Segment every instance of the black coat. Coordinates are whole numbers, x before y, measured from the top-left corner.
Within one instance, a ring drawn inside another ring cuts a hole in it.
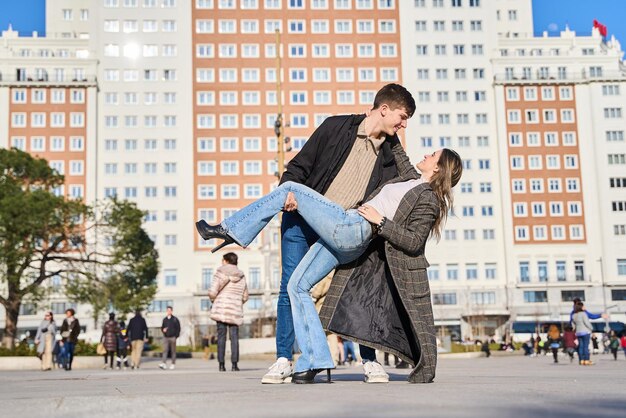
[[[164,337],[174,337],[178,338],[180,334],[180,324],[178,318],[172,315],[170,319],[166,316],[163,320],[161,329],[167,328],[167,331],[163,333]]]
[[[146,322],[144,318],[140,315],[137,315],[130,319],[127,329],[129,337],[131,341],[139,340],[143,340],[148,338],[148,330]]]
[[[317,128],[296,156],[290,160],[280,180],[280,184],[291,181],[305,185],[324,195],[328,189],[345,162],[357,137],[358,127],[365,117],[365,114],[359,115],[344,115],[329,117]],[[392,149],[395,147],[402,148],[397,135],[387,137],[382,145],[363,198],[370,195],[378,186],[397,176],[398,172]]]
[[[78,341],[78,336],[81,330],[80,325],[78,319],[74,318],[70,326],[69,322],[66,317],[63,322],[60,330],[64,342],[70,342],[76,344]],[[67,336],[63,336],[65,332]]]

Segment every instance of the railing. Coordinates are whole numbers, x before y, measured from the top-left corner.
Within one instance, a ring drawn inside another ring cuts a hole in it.
[[[603,71],[599,73],[591,75],[584,69],[579,72],[569,72],[565,74],[552,74],[554,73],[545,74],[537,72],[533,72],[530,74],[505,74],[500,73],[494,75],[494,82],[497,84],[510,84],[535,82],[540,83],[567,83],[584,81],[603,80],[626,80],[626,72],[622,71]]]
[[[97,77],[93,75],[74,77],[75,76],[52,77],[48,76],[24,75],[26,76],[6,75],[0,74],[0,84],[9,84],[32,85],[60,85],[80,83],[94,84],[97,83]]]

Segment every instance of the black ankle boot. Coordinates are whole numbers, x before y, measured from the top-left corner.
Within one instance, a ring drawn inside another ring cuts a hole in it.
[[[225,367],[225,363],[221,362],[220,364],[219,362],[219,370],[220,372],[224,372],[226,371]]]
[[[327,371],[327,383],[331,383],[331,369],[311,369],[301,372],[297,372],[293,373],[292,378],[292,383],[299,384],[310,384],[315,383],[314,379],[316,375],[325,370]]]
[[[240,371],[240,369],[238,367],[237,362],[233,362],[232,365],[232,369],[230,370],[235,371]]]
[[[196,222],[196,228],[198,232],[204,240],[207,240],[215,238],[224,240],[224,242],[211,250],[213,253],[225,246],[234,243],[233,237],[232,239],[220,224],[214,226],[210,225],[204,220],[199,220],[201,221]]]

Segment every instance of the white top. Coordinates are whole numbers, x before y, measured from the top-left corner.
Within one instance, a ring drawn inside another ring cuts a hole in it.
[[[377,195],[365,204],[371,206],[379,212],[383,216],[389,219],[393,219],[401,201],[405,194],[410,190],[424,182],[421,178],[420,179],[416,179],[385,185]]]

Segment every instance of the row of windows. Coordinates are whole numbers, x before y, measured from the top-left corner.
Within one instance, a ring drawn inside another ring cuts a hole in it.
[[[54,152],[60,152],[65,151],[67,146],[69,151],[76,152],[84,151],[85,148],[84,137],[80,136],[72,136],[68,138],[61,136],[52,136],[48,137],[42,136],[30,136],[29,151],[32,152],[43,152],[47,150]],[[26,152],[26,137],[11,137],[11,146]]]
[[[119,57],[120,55],[127,58],[135,59],[140,56],[147,58],[159,56],[159,45],[155,44],[149,44],[139,45],[135,43],[129,43],[120,48],[119,44],[105,44],[103,52],[104,56],[109,57]],[[165,44],[161,46],[161,56],[168,57],[173,57],[177,56],[177,46],[173,44]]]
[[[524,303],[544,303],[548,302],[548,296],[547,291],[543,290],[539,291],[531,291],[523,291]],[[561,302],[570,302],[577,298],[584,301],[585,299],[585,290],[561,290]]]
[[[123,92],[123,105],[136,105],[140,104],[139,101],[140,93],[134,92]],[[143,100],[141,104],[146,105],[154,105],[159,104],[159,93],[153,92],[143,92]],[[104,95],[104,101],[106,105],[118,105],[119,101],[120,93],[116,92],[106,92]],[[171,105],[176,104],[177,98],[177,94],[174,92],[166,92],[162,94],[162,104]]]
[[[444,2],[444,0],[432,0],[428,2],[434,7],[432,8],[443,8],[445,3],[454,8],[459,8],[464,6],[464,3],[470,7],[481,7],[481,0],[447,0]],[[414,8],[425,8],[427,4],[427,0],[414,0]]]
[[[69,171],[66,173],[72,176],[83,176],[85,164],[84,160],[67,160],[69,161],[61,160],[49,160],[49,166],[60,174],[65,176],[66,172],[66,166],[69,167]]]
[[[460,32],[465,30],[465,22],[462,20],[453,20],[450,22],[452,31],[456,32]],[[432,31],[445,31],[447,22],[443,20],[436,20],[432,22]],[[428,31],[427,22],[426,20],[419,20],[415,22],[415,31],[420,32],[424,32]],[[469,25],[471,31],[482,31],[483,28],[481,20],[470,20]]]
[[[121,71],[117,69],[104,69],[104,79],[109,82],[113,82],[122,80],[128,82],[133,82],[140,81],[139,78],[140,70],[134,69],[126,69]],[[159,71],[155,69],[143,69],[143,81],[177,81],[177,71],[173,69],[166,69],[162,70],[162,76],[159,78]],[[122,78],[120,78],[120,73],[122,73]]]
[[[585,263],[581,260],[575,260],[573,263],[573,270],[567,264],[571,264],[564,260],[556,260],[553,267],[549,267],[548,261],[537,261],[535,266],[536,275],[531,275],[531,266],[529,261],[519,261],[519,282],[523,283],[538,282],[545,282],[554,281],[555,278],[557,282],[574,281],[585,281]]]
[[[137,198],[139,195],[138,190],[140,189],[136,187],[122,187],[124,193],[123,196],[124,198],[129,199]],[[173,198],[177,197],[177,186],[163,186],[163,193],[164,197],[169,198]],[[144,197],[149,198],[154,198],[158,197],[158,191],[156,186],[148,186],[144,188]],[[117,187],[104,187],[104,197],[109,198],[113,198],[119,196]]]
[[[74,199],[82,199],[84,196],[84,186],[80,184],[68,184],[67,187],[63,185],[58,186],[52,189],[52,193],[56,196],[60,197],[63,196]],[[66,193],[67,190],[67,195]]]
[[[72,9],[62,9],[61,11],[63,20],[66,21],[70,21],[74,20],[74,10]],[[89,9],[79,9],[79,17],[80,21],[85,21],[89,20]]]
[[[487,92],[483,90],[475,91],[469,96],[467,91],[455,91],[456,102],[467,102],[469,97],[472,97],[475,102],[486,102],[487,98]],[[422,103],[427,103],[431,101],[431,92],[427,91],[418,91],[417,96],[417,100]],[[446,103],[450,101],[450,93],[447,91],[437,91],[436,94],[437,98],[437,102]]]
[[[471,147],[471,138],[468,136],[459,136],[457,139],[457,147]],[[439,136],[439,147],[452,147],[452,138],[448,136]],[[485,147],[489,146],[489,136],[476,136],[476,145],[479,147]],[[433,147],[433,137],[420,137],[420,142],[422,147],[425,148]]]
[[[551,239],[555,241],[567,239],[566,234],[566,227],[563,225],[550,225],[550,237],[548,237],[548,226],[538,225],[540,226],[533,226],[532,229],[533,235],[532,239],[538,241]],[[515,226],[515,237],[516,241],[527,241],[531,240],[530,231],[530,226]],[[569,240],[584,240],[584,232],[583,225],[569,225]]]
[[[529,213],[528,208],[531,207],[530,214],[534,217],[544,217],[549,215],[551,217],[560,217],[565,216],[565,208],[567,208],[567,216],[582,216],[582,203],[579,201],[570,201],[566,202],[558,201],[552,201],[548,202],[513,202],[513,217],[527,217]],[[546,206],[549,210],[549,214],[546,208]]]
[[[117,166],[123,166],[123,174],[138,174],[138,163],[134,163],[104,163],[104,170],[105,174],[110,175],[116,175],[119,171]],[[164,162],[163,165],[163,173],[168,174],[173,174],[177,173],[177,162]],[[157,163],[151,162],[147,163],[143,163],[143,174],[157,174]]]
[[[199,184],[197,187],[197,198],[200,200],[214,200],[218,198],[223,199],[239,199],[242,197],[246,199],[256,199],[263,196],[263,184],[245,184],[241,185],[237,184],[220,184],[220,192],[218,197],[217,190],[217,185],[213,184]],[[260,172],[258,173],[247,173],[250,174],[261,174]],[[241,193],[241,189],[243,189],[243,196]]]
[[[512,193],[516,194],[527,193],[527,183],[529,193],[545,193],[544,185],[547,181],[547,189],[548,193],[561,193],[563,190],[562,185],[565,180],[565,191],[569,193],[576,193],[580,192],[580,182],[579,178],[567,178],[563,179],[559,178],[549,178],[545,179],[541,178],[521,179],[515,178],[511,180],[511,185]]]
[[[219,153],[226,153],[240,152],[240,145],[243,152],[258,152],[262,151],[261,137],[246,137],[242,138],[234,137],[221,137],[219,140]],[[217,140],[213,137],[201,137],[197,139],[197,152],[202,153],[213,152],[217,152]],[[307,137],[292,137],[289,143],[294,151],[300,150],[307,141]],[[266,152],[277,152],[277,144],[276,137],[268,137],[266,140]]]
[[[167,8],[174,8],[177,4],[177,0],[104,0],[104,7],[109,8],[113,8],[121,6],[127,8],[136,8],[141,3],[144,8],[154,8],[158,7]]]
[[[466,125],[470,123],[470,115],[467,113],[459,113],[454,116],[446,113],[447,114],[437,114],[436,117],[437,123],[440,125],[448,125],[455,121],[459,125]],[[476,124],[483,124],[483,125],[488,123],[488,113],[475,113],[473,119]],[[422,125],[429,125],[433,123],[433,115],[429,114],[419,114],[418,117],[419,123]]]
[[[464,68],[457,68],[450,71],[449,69],[445,68],[439,68],[434,70],[436,80],[448,80],[450,72],[454,74],[454,79],[461,79],[459,80],[467,79],[468,70]],[[431,72],[430,69],[424,68],[418,68],[416,71],[417,76],[417,80],[429,80]],[[472,75],[475,80],[481,79],[485,79],[485,68],[475,68],[471,70]]]
[[[277,170],[277,164],[274,160],[264,161],[256,160],[254,161],[243,161],[240,168],[240,161],[220,161],[220,170],[219,175],[226,176],[238,176],[242,173],[244,175],[263,175],[263,165],[265,162],[267,170],[265,174],[274,175]],[[197,174],[200,176],[214,176],[218,175],[216,161],[202,160],[197,162]]]
[[[241,92],[233,91],[220,91],[218,102],[216,99],[216,92],[212,91],[196,91],[196,105],[201,106],[214,106],[217,102],[222,106],[257,106],[261,104],[261,91],[245,91]],[[316,90],[311,93],[313,105],[333,105],[333,99],[342,103],[347,101],[353,103],[355,99],[353,92],[349,94],[345,91],[333,92],[329,90]],[[288,93],[290,105],[304,105],[309,104],[309,91],[292,91]],[[375,96],[376,91],[371,90],[358,92],[359,100],[359,104],[372,104]],[[275,91],[265,91],[265,105],[277,105],[277,95]]]
[[[262,282],[261,267],[253,266],[248,268],[246,276],[246,283],[249,289],[257,290],[262,288],[263,284]],[[214,268],[203,268],[201,274],[201,289],[206,290],[210,289],[212,281],[214,277]],[[271,278],[271,284],[272,288],[278,288],[280,282],[278,272],[276,269]]]
[[[104,115],[104,126],[107,128],[117,128],[122,126],[122,120],[124,127],[131,128],[139,127],[139,123],[140,117],[136,115],[128,115],[123,117],[115,115]],[[166,115],[162,116],[162,122],[158,124],[156,115],[145,115],[143,118],[143,122],[142,127],[146,128],[167,127],[176,127],[177,123],[177,115]]]
[[[473,305],[494,305],[496,302],[496,293],[492,291],[484,291],[482,292],[471,292],[470,297],[470,303]],[[447,292],[445,293],[434,293],[432,296],[432,301],[433,305],[458,305],[456,292]]]
[[[610,178],[609,180],[609,184],[611,188],[626,188],[626,177],[618,177],[616,178]]]
[[[545,86],[540,88],[533,86],[522,88],[524,101],[535,101],[539,100],[544,101],[551,101],[556,100],[555,87],[551,86]],[[520,92],[520,87],[506,87],[506,101],[519,101],[521,97]],[[558,87],[559,96],[559,100],[564,101],[568,101],[573,100],[573,92],[572,87]],[[538,95],[538,91],[542,94]]]
[[[533,69],[533,67],[522,67],[521,75],[515,67],[506,67],[504,77],[507,80],[530,80],[535,78],[541,80],[555,80],[553,69],[552,67],[543,66]],[[587,73],[584,69],[582,72],[582,76],[595,78],[603,76],[603,68],[600,66],[589,66]],[[560,66],[556,68],[556,77],[561,80],[569,79],[568,67],[564,66]],[[518,55],[525,55],[525,50],[521,49],[517,49]],[[508,50],[500,50],[500,54],[508,55]],[[559,55],[558,50],[552,50],[553,55]],[[583,48],[583,56],[585,50]],[[535,50],[540,52],[542,50]]]
[[[461,55],[465,55],[466,51],[466,44],[452,44],[451,47],[452,54],[457,56]],[[442,44],[436,44],[433,49],[436,56],[443,56],[447,55],[448,51],[448,45]],[[473,44],[470,46],[472,55],[484,55],[484,48],[483,44]],[[416,56],[425,56],[429,55],[428,49],[428,45],[423,45],[419,44],[421,45],[416,45]]]
[[[66,112],[53,112],[49,113],[41,112],[30,112],[30,127],[39,128],[43,128],[47,127],[47,119],[49,115],[50,128],[61,128],[66,126]],[[11,112],[11,126],[15,128],[20,128],[27,127],[27,113],[23,112]],[[67,112],[69,115],[69,126],[72,127],[80,128],[85,126],[85,114],[82,112]]]
[[[113,33],[122,31],[124,33],[132,33],[139,32],[139,22],[136,20],[125,20],[121,22],[119,20],[105,19],[104,22],[104,32],[108,32]],[[151,33],[159,31],[159,22],[156,20],[149,19],[151,20],[143,20],[141,27],[144,33]],[[177,32],[177,22],[174,20],[161,20],[161,30],[164,32]]]
[[[240,0],[240,6],[241,10],[258,9],[262,3],[264,9],[271,10],[283,9],[283,1],[287,9],[297,9],[302,10],[306,9],[307,2],[311,10],[327,10],[332,3],[334,10],[349,10],[353,8],[353,3],[356,10],[373,10],[375,4],[379,10],[387,10],[395,8],[395,0]],[[217,9],[237,9],[238,0],[196,0],[195,5],[196,9],[213,9],[217,5]]]
[[[175,210],[164,210],[163,213],[165,222],[175,222],[178,220],[177,211]],[[158,219],[158,211],[150,210],[145,213],[144,220],[146,222],[156,222]]]
[[[626,212],[626,201],[615,201],[611,202],[612,211],[615,212]]]
[[[259,20],[255,19],[217,19],[217,31],[214,19],[195,19],[195,32],[199,34],[211,34],[215,33],[224,34],[238,34],[238,25],[241,34],[258,34],[260,30]],[[359,34],[374,34],[377,27],[378,32],[387,34],[396,32],[396,21],[388,19],[378,19],[377,23],[372,19],[334,19],[332,25],[334,34],[351,34],[355,31]],[[287,32],[294,34],[303,34],[307,33],[307,22],[310,26],[310,34],[330,34],[331,21],[327,19],[289,19],[287,22]],[[276,30],[283,32],[283,20],[277,19],[264,19],[263,24],[265,34],[274,34]],[[145,26],[147,21],[144,21],[144,32]]]
[[[158,139],[145,139],[143,142],[143,150],[148,151],[155,151],[160,148],[158,148]],[[136,151],[138,148],[138,139],[124,139],[124,151]],[[118,151],[118,139],[104,139],[104,147],[106,151]],[[177,139],[163,139],[163,149],[168,150],[176,150],[177,146]]]
[[[477,212],[474,206],[461,206],[461,215],[464,217],[474,217]],[[480,214],[484,217],[492,217],[494,214],[494,210],[493,206],[489,205],[485,205],[480,207]]]
[[[574,109],[559,109],[560,116],[560,120],[557,120],[557,109],[543,109],[541,113],[543,117],[540,121],[540,111],[536,109],[527,109],[523,110],[517,109],[507,110],[507,122],[510,124],[518,124],[522,123],[522,111],[525,117],[524,122],[528,124],[537,124],[542,122],[548,124],[553,124],[558,122],[563,123],[574,123]]]
[[[35,104],[47,104],[48,91],[50,95],[50,103],[55,104],[62,104],[66,103],[66,89],[60,89],[56,88],[48,89],[30,89],[30,103]],[[28,103],[28,89],[12,89],[12,103],[17,104],[23,104]],[[85,89],[69,89],[70,102],[71,104],[85,103]]]
[[[480,182],[479,185],[479,191],[482,193],[491,193],[492,191],[492,183],[490,182]],[[472,193],[473,191],[473,183],[467,182],[462,182],[464,183],[460,183],[460,189],[461,193]]]
[[[305,58],[309,55],[314,58],[331,58],[331,51],[334,51],[334,58],[353,58],[356,50],[356,56],[360,58],[372,58],[376,57],[376,44],[369,43],[365,44],[338,43],[331,47],[331,45],[326,43],[318,44],[288,44],[287,49],[289,58]],[[196,58],[235,58],[239,57],[256,59],[261,57],[261,53],[260,44],[248,44],[222,43],[217,45],[210,43],[196,44]],[[380,43],[378,46],[378,53],[380,57],[398,57],[397,43]],[[276,50],[274,44],[265,44],[264,58],[275,58]],[[154,46],[144,45],[144,57],[158,55],[158,46]],[[151,47],[150,51],[146,52],[146,47]],[[146,55],[146,53],[150,54],[157,54],[157,55]],[[310,46],[310,53],[307,52]]]
[[[566,169],[578,169],[578,155],[531,155],[527,156],[528,162],[528,170],[541,170],[544,166],[543,161],[545,157],[545,169],[559,169],[562,167]],[[521,170],[525,169],[525,160],[524,156],[514,156],[516,155],[510,157],[510,164],[511,170]]]
[[[477,240],[477,231],[473,229],[466,229],[462,231],[463,233],[463,239],[466,241],[472,241]],[[453,229],[445,229],[444,232],[444,240],[449,241],[457,241],[457,231]],[[482,229],[482,240],[495,240],[495,229]]]
[[[548,146],[559,146],[560,144],[564,146],[573,146],[577,145],[576,132],[560,132],[561,139],[559,142],[559,132],[544,132],[543,135],[539,132],[526,132],[526,144],[523,139],[524,134],[520,132],[509,132],[509,145],[512,147],[521,147],[525,145],[529,147],[538,147],[542,145],[542,135],[543,137],[543,145]]]
[[[258,68],[241,68],[241,80],[239,80],[238,68],[220,68],[217,81],[220,83],[236,83],[240,81],[246,83],[257,83],[261,82],[261,70]],[[335,82],[355,82],[355,73],[362,77],[361,70],[369,72],[369,68],[355,70],[354,68],[335,68]],[[216,82],[215,69],[211,68],[199,68],[196,72],[196,82],[201,83],[212,83]],[[313,82],[325,83],[332,81],[331,72],[331,68],[312,68]],[[380,81],[397,81],[398,77],[398,68],[394,67],[383,67],[378,68]],[[307,82],[306,69],[290,69],[290,81],[299,82]],[[265,83],[276,83],[276,70],[268,67],[265,71]]]
[[[463,278],[467,280],[487,279],[492,280],[496,279],[497,273],[497,267],[496,263],[485,263],[482,277],[479,273],[479,267],[477,263],[466,263]],[[460,276],[459,271],[459,265],[455,263],[445,264],[445,276],[447,280],[459,280]],[[430,266],[427,271],[429,280],[435,281],[440,279],[440,266],[435,264]]]

